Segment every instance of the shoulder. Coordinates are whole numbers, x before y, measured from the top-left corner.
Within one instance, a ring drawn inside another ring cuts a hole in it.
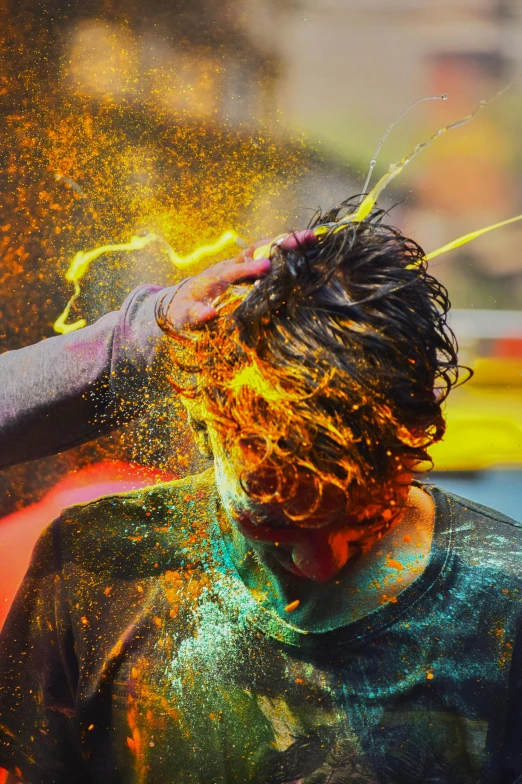
[[[54,526],[54,537],[57,541],[61,560],[69,564],[80,564],[85,568],[118,570],[118,563],[127,573],[134,562],[144,567],[148,561],[157,562],[172,555],[186,540],[188,533],[208,527],[216,501],[216,494],[213,469],[204,473],[126,493],[103,496],[92,502],[71,507],[65,510]]]
[[[127,492],[101,496],[93,501],[68,507],[62,514],[62,519],[71,521],[75,520],[83,524],[89,519],[93,521],[115,516],[130,517],[135,521],[151,522],[166,515],[170,518],[180,521],[186,509],[186,505],[198,500],[202,500],[211,495],[214,489],[214,478],[213,469],[209,471]]]
[[[475,572],[480,568],[489,570],[492,575],[510,575],[519,582],[521,575],[520,566],[522,554],[522,524],[494,509],[454,494],[432,484],[428,487],[434,499],[439,523],[438,528],[450,534],[455,554],[472,567]]]
[[[440,503],[441,497],[445,500],[450,510],[454,515],[481,523],[481,522],[493,524],[510,529],[513,529],[522,533],[522,524],[514,519],[493,508],[482,505],[474,501],[455,494],[435,485],[426,485],[432,492],[435,497],[435,501]]]

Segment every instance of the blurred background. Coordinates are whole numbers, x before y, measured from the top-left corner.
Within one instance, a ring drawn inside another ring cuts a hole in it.
[[[63,276],[76,252],[107,243],[120,243],[143,231],[158,232],[181,255],[216,239],[229,228],[248,240],[306,226],[316,211],[362,190],[373,151],[389,125],[411,102],[423,96],[448,93],[448,101],[430,101],[415,107],[385,141],[372,182],[419,142],[447,123],[463,117],[522,72],[522,6],[515,0],[209,0],[89,0],[78,1],[0,0],[2,56],[0,60],[0,205],[0,350],[12,350],[53,335],[53,324],[72,292]],[[454,306],[452,324],[460,342],[462,363],[475,367],[475,378],[449,398],[447,438],[433,450],[436,483],[522,521],[522,224],[513,224],[433,261],[431,270],[448,288]],[[64,505],[197,470],[202,464],[192,448],[178,404],[159,386],[146,419],[87,446],[0,472],[0,614],[6,609],[38,532]],[[405,169],[381,201],[392,210],[390,220],[430,251],[458,236],[522,212],[522,78],[467,125],[444,136]],[[127,293],[140,282],[167,284],[183,277],[156,245],[137,252],[105,254],[92,264],[71,320],[83,315],[89,322],[120,305]]]

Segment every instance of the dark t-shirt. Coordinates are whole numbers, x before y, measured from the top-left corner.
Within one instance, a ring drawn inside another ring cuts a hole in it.
[[[259,605],[235,570],[219,529],[220,505],[211,473],[70,508],[42,534],[3,633],[0,663],[0,763],[31,784],[215,784],[225,782],[264,784],[467,784],[512,782],[521,771],[522,736],[517,711],[520,704],[518,666],[511,667],[522,610],[520,573],[522,534],[520,525],[504,516],[431,487],[437,515],[431,556],[425,571],[396,598],[358,621],[326,633],[305,633]],[[509,740],[505,747],[509,696]],[[506,759],[516,772],[507,774]]]

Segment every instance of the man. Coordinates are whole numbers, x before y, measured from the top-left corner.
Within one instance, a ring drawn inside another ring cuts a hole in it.
[[[200,447],[214,460],[213,468],[199,476],[69,509],[43,533],[4,631],[0,675],[1,764],[22,782],[158,782],[318,784],[322,782],[513,784],[521,769],[517,743],[521,534],[517,524],[499,514],[412,480],[412,472],[444,430],[441,403],[459,374],[453,337],[444,320],[449,306],[446,291],[426,272],[422,249],[382,222],[383,213],[375,209],[365,221],[322,236],[314,247],[304,242],[274,249],[255,286],[230,287],[217,301],[201,281],[187,281],[174,297],[199,298],[201,323],[192,331],[185,318],[161,320],[175,341],[176,386],[184,396]]]

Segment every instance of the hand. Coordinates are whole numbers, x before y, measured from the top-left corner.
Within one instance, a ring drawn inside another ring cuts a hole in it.
[[[216,298],[230,285],[259,279],[269,273],[271,264],[267,257],[253,258],[256,249],[264,246],[269,247],[273,244],[274,239],[262,239],[241,252],[236,258],[219,262],[197,275],[184,281],[174,292],[164,314],[163,305],[166,299],[164,294],[157,310],[157,321],[162,330],[172,337],[180,337],[180,332],[187,328],[194,328],[216,317],[218,312],[212,305]],[[284,248],[290,250],[305,244],[311,246],[316,244],[317,240],[312,230],[305,230],[284,237],[279,243]]]

